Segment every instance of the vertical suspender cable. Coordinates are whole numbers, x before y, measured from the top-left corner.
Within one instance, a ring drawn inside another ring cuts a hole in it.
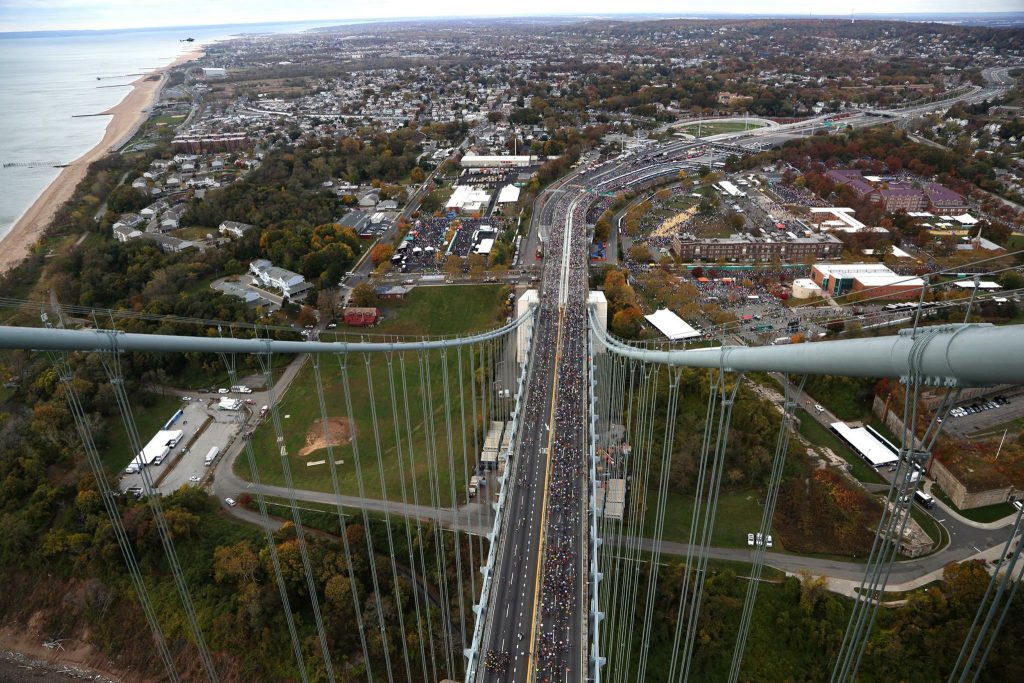
[[[300,679],[305,683],[308,679],[304,657],[282,571],[276,543],[273,534],[274,523],[270,520],[260,478],[257,462],[251,440],[245,438],[243,447],[249,465],[250,479],[253,484],[253,495],[256,500],[261,520],[260,526],[263,529],[280,598]],[[233,356],[222,355],[222,360],[227,368],[231,384],[237,383],[237,375]]]
[[[359,635],[364,664],[368,679],[373,682],[372,668],[369,654],[365,624],[363,619],[361,603],[359,598],[355,571],[352,562],[352,557],[345,518],[345,512],[342,504],[333,445],[329,437],[328,418],[321,371],[319,354],[312,354],[312,363],[324,438],[335,506],[346,565],[353,604],[357,630]],[[355,421],[349,424],[350,432],[355,432]]]
[[[683,573],[669,671],[668,681],[675,681],[682,651],[680,645],[684,622],[689,629],[689,621],[686,617],[691,576],[695,576],[694,569],[694,555],[697,543],[697,527],[702,507],[712,440],[714,433],[714,418],[719,397],[724,394],[724,373],[715,374],[713,370],[708,372],[708,397],[701,449],[698,455],[698,471],[695,486],[693,511],[687,541],[686,555],[683,564]]]
[[[180,679],[146,586],[115,500],[115,496],[110,488],[107,475],[98,452],[89,422],[74,385],[74,376],[65,354],[49,353],[49,359],[60,381],[80,439],[119,547],[128,569],[130,578],[151,631],[158,655],[171,682],[177,683]]]
[[[410,480],[414,506],[419,507],[418,470],[415,460],[415,451],[410,407],[407,372],[404,355],[399,355],[399,361],[400,375],[402,379],[403,403],[409,460]],[[425,599],[426,628],[432,673],[431,680],[439,680],[436,648],[434,644],[434,632],[428,595]],[[428,573],[425,552],[425,543],[421,519],[417,516],[415,520],[416,532],[416,544],[419,550],[419,558],[422,576],[426,585]]]
[[[460,652],[466,643],[464,585],[462,570],[462,549],[460,532],[458,526],[458,500],[455,483],[457,474],[454,458],[454,450],[451,411],[451,397],[450,392],[448,358],[447,349],[442,349],[441,353],[444,407],[448,462],[448,471],[452,532],[454,540],[458,605],[459,606],[460,642],[463,646],[456,649]],[[461,658],[455,656],[455,662],[462,662]]]
[[[453,678],[454,662],[454,646],[452,642],[451,616],[444,537],[440,527],[441,508],[436,455],[437,449],[434,420],[433,388],[431,382],[429,355],[421,351],[419,355],[420,373],[420,380],[423,408],[423,422],[426,441],[428,481],[433,519],[432,526],[435,545],[435,556],[441,605],[440,612],[442,623],[442,641],[444,648],[446,671],[446,678]]]
[[[407,507],[408,503],[408,496],[405,475],[405,468],[401,428],[395,384],[393,361],[392,354],[387,354],[387,367],[390,398],[392,409],[392,420],[395,432],[395,441],[402,505],[402,512],[406,542],[409,560],[410,575],[416,619],[417,640],[423,680],[429,680],[424,644],[424,638],[420,599],[419,580],[416,565],[411,527],[411,522]],[[425,607],[429,609],[429,602]]]
[[[663,535],[665,511],[674,440],[678,403],[679,388],[681,371],[677,369],[672,369],[668,378],[668,400],[660,466],[658,495],[653,538],[653,545],[650,562],[651,570],[648,576],[648,582],[638,672],[638,676],[645,678],[647,673],[647,665],[660,559],[661,540]]]
[[[387,679],[390,683],[394,683],[394,679],[390,657],[390,648],[388,643],[387,630],[382,610],[380,589],[369,517],[367,510],[364,506],[361,510],[364,528],[364,536],[366,543],[374,597],[374,603],[384,657]],[[338,356],[346,413],[352,424],[356,424],[348,369],[347,358]],[[351,432],[351,444],[359,498],[366,498],[366,493],[359,452],[358,437],[358,431],[354,428]],[[368,400],[373,401],[372,395]]]
[[[171,568],[175,584],[185,612],[189,627],[198,648],[204,671],[211,683],[215,683],[218,679],[187,585],[162,508],[161,497],[155,488],[147,467],[143,466],[140,470],[145,494],[156,525],[161,542]],[[110,333],[113,349],[101,355],[103,365],[114,392],[115,397],[128,438],[133,458],[143,450],[122,377],[116,333]]]
[[[298,505],[280,417],[279,400],[274,386],[272,360],[270,354],[260,354],[256,357],[263,371],[277,447],[283,474],[288,493],[289,504],[307,587],[309,594],[327,678],[330,683],[335,681],[333,665],[327,640],[315,581]]]
[[[385,455],[381,447],[380,433],[372,373],[371,354],[364,354],[364,362],[371,414],[370,419],[372,425],[382,500],[384,504],[383,516],[391,568],[402,654],[407,680],[411,680],[412,675],[409,657],[406,632],[404,620],[402,596],[396,562],[396,556],[390,518],[388,493],[383,462]]]
[[[751,623],[762,571],[773,518],[786,457],[793,428],[791,422],[798,399],[802,394],[806,379],[806,375],[801,378],[799,387],[794,387],[788,376],[784,376],[784,397],[779,432],[777,436],[775,451],[758,538],[763,540],[755,546],[754,561],[752,566],[745,600],[731,664],[729,678],[730,683],[736,683],[741,669],[742,659]]]
[[[721,480],[728,440],[735,397],[742,382],[742,374],[735,377],[733,388],[722,401],[719,414],[714,460],[708,491],[708,498],[705,508],[698,554],[693,596],[690,607],[685,644],[682,656],[682,681],[688,680],[692,665],[692,656],[695,643],[703,591],[707,575],[708,551],[711,544],[721,485]],[[719,375],[724,375],[725,371],[722,367]]]

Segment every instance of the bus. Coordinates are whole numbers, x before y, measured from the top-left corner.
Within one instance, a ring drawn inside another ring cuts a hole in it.
[[[935,505],[935,500],[933,496],[925,492],[919,490],[915,491],[914,498],[917,503],[926,508],[931,510]]]

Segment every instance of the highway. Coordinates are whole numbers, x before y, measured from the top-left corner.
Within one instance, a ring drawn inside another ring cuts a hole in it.
[[[587,209],[602,195],[630,188],[641,189],[666,176],[720,162],[730,154],[776,145],[824,126],[825,116],[803,122],[717,136],[713,140],[677,141],[596,163],[586,163],[544,191],[535,204],[519,265],[541,267],[540,304],[535,324],[520,419],[506,474],[507,490],[490,594],[484,611],[479,663],[469,680],[510,682],[579,681],[588,678],[587,590],[587,555],[590,544],[586,523],[589,494],[584,459],[588,413],[587,395],[586,298],[588,294],[588,258]],[[1005,89],[1006,68],[985,70],[990,84],[949,100],[921,105],[881,117],[858,112],[841,123],[857,126],[873,125],[950,106],[955,101],[975,101],[996,96]],[[934,565],[970,554],[961,534],[988,544],[1000,542],[999,534],[966,527],[955,529],[952,547],[914,564],[898,565],[893,577],[925,574],[920,565]],[[860,575],[859,564],[770,554],[767,563],[791,567],[805,565],[818,573]],[[218,469],[215,489],[219,497],[238,492],[245,482],[225,476],[241,446],[236,446]],[[711,553],[736,559],[750,554],[746,549],[728,549]],[[475,529],[482,528],[481,517],[452,520]],[[664,553],[685,552],[685,545],[662,542]],[[400,509],[411,516],[435,517],[423,509]],[[310,500],[325,493],[297,492],[298,498]],[[365,278],[368,264],[363,262],[353,280]],[[368,504],[355,497],[344,500],[354,507]],[[544,259],[535,259],[537,244],[544,244]],[[418,203],[419,195],[405,207],[408,214]],[[400,511],[392,502],[388,511]]]

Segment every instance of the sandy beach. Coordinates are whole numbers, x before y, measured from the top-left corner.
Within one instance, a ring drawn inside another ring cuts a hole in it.
[[[132,89],[119,104],[102,113],[112,117],[100,142],[87,152],[64,168],[20,218],[0,243],[0,274],[20,263],[27,256],[53,218],[58,208],[72,196],[77,185],[85,176],[90,164],[131,138],[148,115],[150,108],[164,84],[167,69],[201,57],[204,53],[201,47],[180,56],[163,68],[140,77],[132,83]]]

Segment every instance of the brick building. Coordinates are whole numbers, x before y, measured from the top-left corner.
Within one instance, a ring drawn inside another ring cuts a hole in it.
[[[832,235],[812,233],[808,236],[799,237],[789,234],[756,237],[748,234],[735,234],[727,238],[698,238],[689,234],[682,234],[673,238],[672,250],[682,261],[733,261],[752,262],[773,260],[799,262],[810,256],[816,259],[828,259],[840,257],[843,247],[843,243]]]

